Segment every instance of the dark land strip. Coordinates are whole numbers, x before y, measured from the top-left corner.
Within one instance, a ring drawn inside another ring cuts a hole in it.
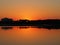
[[[33,26],[38,28],[42,28],[55,29],[60,29],[60,19],[51,19],[39,20],[17,20],[15,21],[11,19],[7,18],[4,18],[0,20],[0,26]]]

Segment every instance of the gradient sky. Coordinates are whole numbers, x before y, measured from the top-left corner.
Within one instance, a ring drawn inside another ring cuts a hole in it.
[[[60,19],[60,0],[0,0],[0,18],[9,17],[9,18],[18,19],[27,19],[32,20],[45,19]]]

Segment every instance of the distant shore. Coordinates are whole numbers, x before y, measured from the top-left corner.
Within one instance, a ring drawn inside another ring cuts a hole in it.
[[[1,18],[0,25],[1,26],[34,26],[40,28],[53,28],[60,29],[60,19],[52,19],[40,20],[20,20],[14,21],[11,19],[7,18],[3,18],[2,20]]]

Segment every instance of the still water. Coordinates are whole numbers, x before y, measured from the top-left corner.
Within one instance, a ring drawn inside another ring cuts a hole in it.
[[[60,29],[49,29],[51,30],[47,29],[40,28],[28,27],[11,27],[7,28],[3,27],[0,27],[0,45],[60,45]]]

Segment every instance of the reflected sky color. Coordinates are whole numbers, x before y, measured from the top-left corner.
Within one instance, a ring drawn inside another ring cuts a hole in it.
[[[51,19],[53,18],[57,19],[55,18],[60,19],[60,0],[0,0],[0,18],[7,17],[15,19],[27,19],[31,20],[44,19],[49,19],[47,18]]]
[[[14,28],[9,30],[5,30],[0,28],[0,45],[60,45],[60,29],[52,29],[54,30],[50,29],[52,30],[44,29],[33,28],[29,28],[23,29],[24,28],[20,29],[18,27],[14,27]]]

